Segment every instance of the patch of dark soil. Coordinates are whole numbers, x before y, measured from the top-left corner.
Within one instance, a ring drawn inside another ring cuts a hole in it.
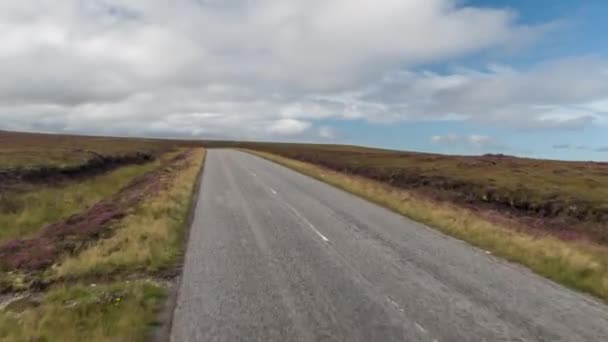
[[[25,239],[14,239],[0,245],[0,270],[17,270],[26,272],[39,271],[51,266],[60,256],[66,253],[75,253],[82,249],[89,241],[97,239],[109,233],[110,223],[127,215],[129,209],[135,206],[143,199],[157,193],[166,186],[166,180],[172,171],[186,167],[188,151],[173,158],[157,169],[136,178],[132,181],[118,193],[99,202],[83,212],[74,215],[62,221],[50,224],[42,228],[40,233],[36,237]]]
[[[389,178],[363,172],[355,174],[390,184],[400,188],[417,191],[436,200],[450,202],[470,209],[491,210],[518,220],[538,233],[555,235],[561,239],[570,240],[582,237],[604,244],[608,244],[608,209],[594,207],[582,201],[577,202],[554,199],[543,201],[530,199],[530,191],[524,188],[508,189],[484,188],[476,184],[439,177],[431,177],[412,174],[397,174]]]
[[[0,170],[0,193],[13,185],[20,183],[29,183],[33,184],[48,183],[56,183],[85,178],[97,175],[126,165],[148,163],[156,158],[153,154],[145,152],[137,152],[132,154],[122,155],[102,155],[92,151],[87,151],[94,156],[82,164],[65,167],[55,167],[51,166],[28,169],[29,168],[22,168],[7,170]]]

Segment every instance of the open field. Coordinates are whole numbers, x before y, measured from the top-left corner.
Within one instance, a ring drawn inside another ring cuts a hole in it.
[[[156,318],[175,273],[175,264],[183,252],[184,229],[193,191],[204,157],[204,149],[188,147],[188,142],[138,139],[123,139],[38,135],[0,132],[0,138],[10,143],[0,145],[0,180],[6,182],[0,188],[0,340],[56,340],[131,341],[144,340]],[[70,146],[79,146],[82,150],[75,150]]]
[[[15,170],[29,170],[43,168],[67,168],[85,165],[92,160],[101,156],[116,157],[134,155],[138,153],[154,156],[170,149],[176,145],[170,141],[150,139],[98,137],[44,134],[0,131],[0,171]]]
[[[118,191],[136,177],[144,174],[159,166],[161,158],[177,147],[172,141],[54,135],[6,132],[0,130],[0,242],[13,238],[24,237],[37,232],[44,226],[77,213]]]
[[[150,139],[100,137],[23,133],[0,131],[0,210],[11,210],[10,205],[13,201],[7,200],[5,194],[12,192],[26,192],[33,190],[38,191],[39,184],[57,186],[75,181],[88,179],[126,165],[138,165],[145,164],[168,152],[180,146],[185,147],[186,143],[178,141]]]
[[[294,144],[270,144],[259,143],[236,145],[318,165],[333,170],[372,179],[398,188],[412,190],[439,200],[453,203],[471,209],[487,209],[518,218],[532,234],[552,234],[564,239],[586,238],[601,244],[608,244],[608,163],[574,162],[529,159],[498,155],[470,156],[452,156],[394,151],[345,146]]]

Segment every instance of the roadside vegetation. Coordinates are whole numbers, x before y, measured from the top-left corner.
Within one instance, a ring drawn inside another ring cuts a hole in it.
[[[402,189],[411,190],[432,198],[476,210],[490,210],[518,219],[526,225],[531,233],[548,234],[569,240],[584,238],[603,244],[608,244],[608,167],[608,163],[555,161],[530,159],[499,155],[467,156],[452,156],[373,149],[349,146],[292,144],[258,144],[243,144],[244,147],[267,152],[320,166],[349,175],[357,175]]]
[[[77,213],[120,190],[134,178],[159,166],[158,158],[165,155],[176,147],[176,142],[158,140],[72,136],[10,132],[0,131],[0,243],[8,239],[25,237],[35,233],[47,224],[52,223]]]
[[[457,202],[451,202],[421,191],[416,187],[410,188],[400,187],[390,182],[381,182],[366,176],[350,173],[348,169],[339,171],[323,166],[278,155],[276,150],[272,153],[264,152],[257,146],[257,150],[247,151],[328,183],[391,209],[399,213],[480,247],[496,255],[524,265],[542,275],[572,288],[587,292],[608,301],[608,247],[603,239],[592,239],[595,234],[578,234],[569,236],[546,231],[547,227],[529,227],[529,222],[516,215],[504,215],[494,210],[483,210],[478,207],[463,205]],[[602,165],[592,165],[591,169],[600,172]],[[361,163],[369,164],[375,160],[362,158]],[[597,226],[602,227],[602,222],[594,222]],[[603,203],[598,203],[597,209],[601,207]],[[480,178],[489,176],[479,174]],[[606,189],[592,190],[601,192]],[[604,181],[599,176],[597,181]],[[593,194],[584,198],[597,196]],[[311,151],[316,150],[308,146]],[[286,152],[281,154],[290,155]]]
[[[118,273],[128,271],[158,272],[168,269],[181,254],[187,212],[189,208],[194,182],[203,162],[204,152],[199,148],[180,162],[169,166],[172,170],[168,172],[170,179],[167,188],[160,192],[156,196],[146,199],[128,216],[116,223],[112,228],[115,232],[110,238],[104,239],[90,246],[77,255],[67,257],[55,266],[52,271],[52,277],[56,279]]]
[[[11,341],[144,341],[148,327],[155,322],[157,309],[164,299],[166,290],[164,286],[156,282],[147,280],[137,280],[128,282],[115,282],[110,284],[92,285],[63,285],[55,287],[40,295],[21,298],[12,302],[0,311],[0,340]]]
[[[134,178],[152,170],[159,165],[158,161],[137,165],[125,166],[99,176],[88,178],[78,182],[65,184],[60,186],[40,184],[30,191],[21,191],[3,194],[0,201],[0,243],[11,238],[21,238],[35,233],[46,224],[55,222],[77,213],[87,208],[101,200],[117,192],[129,183]]]
[[[14,133],[9,140],[13,142],[12,151],[19,148],[17,141],[24,142],[22,152],[46,148],[58,151],[68,145],[87,144],[98,154],[105,153],[102,159],[75,159],[66,164],[56,162],[57,154],[45,160],[44,154],[13,161],[10,167],[0,163],[0,171],[9,182],[8,186],[0,187],[0,340],[17,341],[108,341],[144,341],[154,324],[158,324],[158,314],[176,274],[176,264],[182,255],[187,217],[196,183],[204,159],[204,149],[170,141],[33,135],[36,139]],[[0,146],[0,161],[7,157],[5,145]],[[121,153],[140,157],[121,159]],[[49,140],[56,140],[57,144],[47,147]],[[90,165],[101,166],[92,172]],[[0,140],[7,137],[0,131]]]

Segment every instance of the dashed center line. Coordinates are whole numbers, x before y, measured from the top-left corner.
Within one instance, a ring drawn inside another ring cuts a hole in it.
[[[392,306],[394,306],[398,311],[403,312],[404,312],[403,308],[400,307],[398,303],[391,298],[392,297],[387,296],[386,298]]]
[[[297,216],[309,226],[323,241],[328,242],[330,240],[326,237],[316,229],[314,225],[311,223],[291,205],[285,201],[282,202]]]
[[[311,228],[324,242],[329,242],[329,239],[316,229],[316,227],[309,221],[294,207],[290,204],[283,200],[282,202],[297,216]],[[404,312],[403,308],[401,308],[399,304],[388,296],[386,298],[391,304],[393,306],[400,312]],[[415,321],[415,325],[418,330],[423,333],[427,333],[427,330]],[[268,188],[273,195],[277,195],[279,193],[271,187]],[[255,177],[257,175],[253,172],[250,173]],[[436,342],[437,340],[432,341]]]
[[[311,228],[324,242],[329,242],[329,239],[316,229],[314,225],[309,221],[301,214],[297,211],[294,207],[284,200],[281,201],[297,216]],[[274,189],[272,187],[268,187],[271,193],[276,196],[278,195],[278,192]],[[250,171],[252,175],[256,176],[254,172]],[[279,198],[280,200],[280,196],[278,196]]]
[[[315,231],[318,235],[319,236],[326,242],[329,242],[329,239],[322,234],[318,231],[315,228]]]

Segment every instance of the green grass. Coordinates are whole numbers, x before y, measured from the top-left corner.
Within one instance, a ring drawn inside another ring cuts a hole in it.
[[[34,187],[31,191],[3,194],[0,200],[0,242],[13,238],[24,237],[35,233],[46,224],[55,222],[81,211],[99,201],[117,192],[126,185],[135,177],[158,167],[159,161],[149,163],[122,167],[106,174],[86,179],[78,182],[56,186],[42,185]]]
[[[203,162],[204,152],[202,148],[192,150],[187,159],[165,164],[184,149],[201,144],[184,141],[67,136],[0,132],[0,179],[10,180],[0,186],[0,244],[10,239],[33,236],[45,225],[63,220],[117,193],[138,176],[163,166],[147,184],[161,190],[128,210],[128,216],[111,223],[110,236],[105,235],[98,240],[83,241],[78,251],[61,257],[59,263],[42,271],[32,273],[0,271],[0,289],[28,291],[37,280],[54,285],[40,293],[41,300],[19,300],[0,310],[0,341],[144,341],[156,319],[158,308],[163,304],[167,288],[156,281],[136,280],[159,276],[159,271],[170,271],[183,253],[186,218],[191,202],[195,182]],[[156,156],[156,161],[143,164],[124,166],[92,176],[97,170],[89,168],[98,166],[88,162],[99,156],[120,157],[138,153]],[[38,173],[52,177],[23,180],[18,176]],[[77,177],[64,176],[69,169],[78,171]],[[97,283],[97,287],[85,285],[84,281]],[[135,279],[130,282],[121,279]]]
[[[158,162],[135,165],[133,159],[122,159],[122,163],[134,163],[114,170],[103,169],[113,165],[86,164],[92,160],[99,162],[98,156],[118,158],[140,154],[161,158],[184,142],[165,140],[93,137],[9,132],[0,131],[0,243],[8,239],[25,237],[35,233],[44,225],[58,221],[78,212],[118,191],[135,177],[149,171],[158,166]],[[77,173],[77,177],[63,174],[67,170]],[[21,180],[20,175],[29,175],[28,181]]]
[[[40,303],[25,298],[12,303],[0,312],[0,341],[145,341],[150,335],[150,330],[155,324],[159,309],[164,303],[168,288],[157,281],[146,279],[155,276],[156,272],[174,267],[177,258],[183,254],[186,218],[191,203],[195,182],[204,161],[204,149],[192,149],[187,159],[164,165],[158,179],[162,187],[160,192],[153,197],[147,198],[131,211],[129,215],[114,224],[112,236],[96,241],[89,241],[90,245],[77,254],[65,256],[60,263],[45,271],[41,276],[55,285],[45,292]],[[11,288],[27,288],[26,279],[23,274],[3,272],[0,276],[0,283],[8,282]],[[160,165],[158,161],[146,167],[151,168]],[[126,281],[118,280],[126,277],[139,280]],[[99,179],[90,181],[100,186]],[[91,286],[91,282],[98,284]]]
[[[477,213],[445,202],[439,202],[409,191],[363,177],[342,173],[315,165],[259,151],[247,151],[355,194],[448,234],[464,240],[509,260],[526,266],[537,273],[569,287],[589,293],[608,301],[608,248],[582,241],[565,241],[549,236],[539,237],[519,232],[509,225],[507,220],[503,224],[486,220]]]
[[[52,278],[57,279],[107,274],[129,271],[136,271],[155,272],[172,266],[177,256],[181,255],[183,248],[182,243],[186,221],[186,216],[191,203],[195,181],[204,160],[204,152],[201,148],[192,151],[185,163],[187,167],[173,171],[168,188],[158,194],[153,198],[146,199],[128,216],[117,223],[114,229],[115,233],[112,237],[102,240],[74,256],[67,257],[52,269]]]
[[[139,280],[131,282],[121,282],[105,285],[82,285],[58,286],[45,293],[40,303],[34,303],[27,300],[21,300],[11,304],[0,312],[0,341],[86,341],[90,342],[103,341],[144,341],[150,328],[155,322],[156,314],[166,295],[165,287],[153,281]]]
[[[146,198],[128,212],[127,216],[112,223],[111,235],[95,240],[85,241],[83,247],[78,253],[63,256],[58,264],[43,271],[30,274],[17,271],[0,273],[0,288],[28,291],[32,280],[48,282],[52,286],[41,293],[15,301],[0,310],[0,341],[146,341],[156,323],[159,310],[163,305],[170,285],[154,279],[159,272],[171,269],[182,254],[187,213],[190,207],[196,179],[203,164],[204,149],[192,149],[186,159],[174,159],[183,149],[163,154],[153,162],[122,167],[95,177],[64,182],[59,185],[44,184],[37,186],[22,183],[17,191],[2,193],[4,202],[0,206],[0,243],[14,237],[33,236],[44,224],[59,221],[117,193],[139,175],[157,169],[156,178],[150,181],[151,186],[158,186],[159,192]],[[34,160],[53,165],[61,165],[52,154]],[[22,166],[28,164],[22,159],[17,162]]]

